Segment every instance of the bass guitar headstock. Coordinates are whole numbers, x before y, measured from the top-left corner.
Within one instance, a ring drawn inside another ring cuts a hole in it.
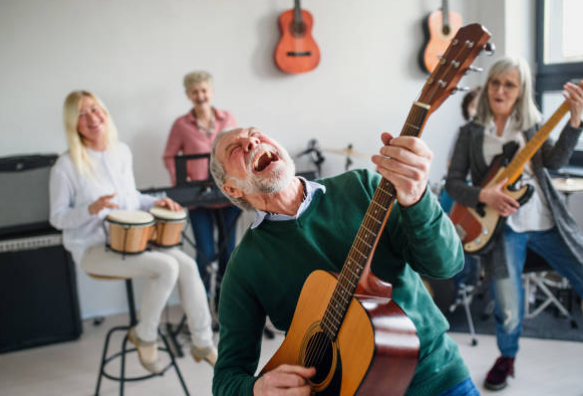
[[[458,90],[457,85],[461,78],[468,70],[472,70],[471,65],[476,57],[483,51],[492,54],[494,50],[494,46],[489,41],[491,35],[486,28],[479,24],[475,23],[460,28],[446,51],[441,58],[437,66],[426,82],[419,97],[418,102],[427,105],[430,113],[434,111],[453,93]]]

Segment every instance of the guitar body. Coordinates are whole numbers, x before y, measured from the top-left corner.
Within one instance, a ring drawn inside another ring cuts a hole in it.
[[[274,53],[275,62],[279,69],[285,72],[294,74],[307,72],[312,70],[319,64],[320,58],[320,52],[316,43],[311,34],[313,23],[312,14],[305,10],[301,10],[301,22],[294,22],[294,10],[292,9],[282,13],[279,19],[279,24],[281,36]]]
[[[470,208],[455,202],[450,213],[451,220],[463,244],[464,251],[469,254],[476,254],[485,253],[497,235],[503,230],[505,222],[505,218],[498,215],[497,211],[490,206],[484,205],[477,209]],[[515,189],[508,185],[503,191],[509,196],[518,201],[520,205],[525,204],[534,192],[534,188],[530,185],[525,185],[518,189]],[[483,186],[486,187],[495,184],[499,175],[505,171],[505,167],[500,167],[491,179]]]
[[[284,364],[314,366],[306,362],[312,354],[314,342],[325,340],[323,348],[318,348],[324,357],[320,363],[315,365],[317,373],[310,383],[315,395],[403,395],[409,385],[417,364],[419,343],[413,323],[390,298],[391,285],[384,284],[388,293],[380,293],[382,281],[376,283],[376,290],[366,290],[360,285],[351,301],[337,338],[331,342],[321,330],[320,323],[337,283],[337,277],[327,272],[318,269],[309,276],[303,286],[289,330],[280,348],[262,370],[262,374]]]
[[[443,11],[433,11],[424,21],[423,26],[425,41],[419,55],[419,63],[422,70],[428,73],[432,73],[439,61],[439,57],[443,55],[462,24],[462,19],[459,13],[448,11],[449,26],[443,26]]]

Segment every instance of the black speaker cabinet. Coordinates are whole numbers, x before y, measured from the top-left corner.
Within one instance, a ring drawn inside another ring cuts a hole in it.
[[[57,156],[53,154],[43,155],[24,155],[0,158],[0,237],[6,238],[18,233],[29,232],[39,232],[49,228],[49,178],[51,166],[55,163]]]
[[[0,353],[69,340],[78,339],[82,331],[77,292],[75,266],[70,256],[64,249],[61,243],[61,235],[55,231],[47,234],[0,240]]]

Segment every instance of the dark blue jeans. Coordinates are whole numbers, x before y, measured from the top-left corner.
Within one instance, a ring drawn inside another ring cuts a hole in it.
[[[218,260],[219,264],[217,284],[219,283],[226,269],[227,264],[231,254],[235,246],[235,233],[236,221],[241,210],[234,206],[230,206],[222,208],[197,208],[190,210],[189,214],[194,236],[196,247],[196,259],[200,274],[208,294],[210,281],[209,266],[213,261]],[[218,243],[215,245],[214,232],[216,226],[218,233]]]
[[[450,389],[440,394],[439,396],[481,396],[479,391],[473,382],[471,378],[467,378],[467,379]]]

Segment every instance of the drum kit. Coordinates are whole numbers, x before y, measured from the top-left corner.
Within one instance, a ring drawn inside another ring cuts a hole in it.
[[[322,152],[340,155],[346,157],[345,167],[345,171],[348,171],[350,167],[353,163],[352,159],[370,160],[371,155],[355,150],[352,144],[348,144],[346,148],[337,149],[333,148],[321,148],[316,139],[311,139],[308,143],[308,148],[296,155],[296,159],[304,155],[309,154],[312,161],[317,169],[317,176],[321,177],[321,165],[325,159]]]
[[[574,193],[583,191],[583,178],[579,177],[561,177],[557,178],[553,178],[552,183],[556,190],[564,194],[565,198],[565,203],[569,206],[569,199],[570,195]]]
[[[561,192],[566,193],[570,193],[574,192],[583,191],[583,178],[575,177],[569,177],[565,178],[556,178],[552,179],[553,184],[556,189]]]
[[[104,228],[107,238],[107,248],[124,256],[142,253],[152,245],[162,248],[171,248],[181,244],[181,236],[187,217],[186,211],[173,211],[160,207],[154,207],[148,212],[136,210],[119,210],[111,211],[104,221]],[[107,222],[109,228],[105,227]]]

